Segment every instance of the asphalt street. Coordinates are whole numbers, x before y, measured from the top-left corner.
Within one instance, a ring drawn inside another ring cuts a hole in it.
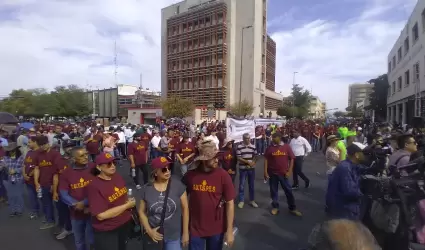
[[[253,208],[247,205],[242,209],[236,208],[235,214],[236,218],[236,224],[239,229],[233,249],[240,250],[276,250],[281,249],[296,250],[305,247],[309,233],[315,224],[322,221],[324,217],[324,194],[326,179],[324,174],[326,167],[322,153],[313,153],[306,158],[303,169],[305,173],[311,180],[311,187],[305,190],[301,181],[301,188],[295,192],[297,208],[303,213],[303,217],[294,217],[287,212],[285,197],[283,191],[279,190],[279,194],[281,202],[281,213],[273,217],[270,213],[270,203],[269,186],[263,182],[263,162],[262,158],[257,164],[255,190],[256,200],[260,208]],[[64,240],[55,240],[52,231],[38,229],[41,220],[36,221],[30,220],[26,214],[20,218],[9,218],[6,205],[0,205],[0,245],[2,250],[44,249],[63,250],[71,250],[75,249],[72,235]],[[128,162],[118,170],[126,179],[129,187],[135,188],[128,174]],[[128,250],[142,249],[142,245],[137,242],[130,242]],[[246,187],[245,196],[248,202],[247,185]]]

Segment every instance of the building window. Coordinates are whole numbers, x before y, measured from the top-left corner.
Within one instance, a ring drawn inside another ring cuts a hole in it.
[[[398,56],[397,63],[401,63],[400,62],[402,58],[402,50],[401,46],[398,50],[398,54],[397,52]]]
[[[405,82],[404,86],[407,87],[409,86],[410,82],[410,72],[408,69],[405,73]]]
[[[218,13],[217,15],[218,23],[222,23],[223,21],[224,16],[223,13]]]
[[[405,55],[408,53],[410,45],[409,44],[409,37],[407,37],[404,42],[404,50],[405,54],[404,52]]]
[[[418,23],[416,22],[412,29],[413,40],[414,42],[418,40],[419,36]]]
[[[425,8],[422,12],[422,26],[424,33],[425,31]]]
[[[391,71],[391,62],[389,62],[388,65],[388,73],[392,72]]]
[[[414,66],[414,77],[413,81],[414,83],[418,83],[419,82],[420,74],[420,66],[418,61]]]
[[[398,82],[397,91],[401,91],[402,85],[402,78],[401,75],[398,79]]]
[[[397,57],[393,56],[392,63],[392,69],[394,69],[396,64],[396,58]]]
[[[395,80],[392,84],[392,93],[394,96],[396,89],[396,85]]]
[[[388,86],[388,92],[387,90],[388,94],[387,92],[388,98],[391,94],[391,86]]]

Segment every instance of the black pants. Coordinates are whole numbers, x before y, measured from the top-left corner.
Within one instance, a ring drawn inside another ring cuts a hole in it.
[[[149,171],[148,166],[147,164],[143,164],[141,165],[136,165],[135,168],[135,177],[133,177],[133,180],[136,185],[139,185],[139,177],[140,171],[142,172],[143,176],[143,180],[144,184],[147,184],[149,180]]]
[[[117,147],[123,159],[126,159],[127,158],[126,151],[126,143],[119,143],[118,142]]]
[[[90,154],[90,155],[89,159],[93,162],[95,162],[95,161],[97,154]]]
[[[309,180],[302,171],[303,162],[304,156],[296,156],[294,163],[293,176],[293,186],[299,186],[298,176],[302,179],[307,183],[309,183]]]
[[[131,221],[130,221],[125,224],[111,231],[94,231],[94,248],[97,250],[126,250],[126,242],[129,236],[131,228]]]

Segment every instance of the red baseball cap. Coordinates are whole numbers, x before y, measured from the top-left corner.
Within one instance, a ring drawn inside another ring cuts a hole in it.
[[[158,157],[154,159],[153,159],[151,163],[152,170],[153,169],[161,169],[166,167],[171,163],[166,159],[168,158],[162,157]]]
[[[114,158],[110,153],[102,153],[98,155],[95,160],[96,165],[108,164],[114,161],[115,160],[115,156]]]

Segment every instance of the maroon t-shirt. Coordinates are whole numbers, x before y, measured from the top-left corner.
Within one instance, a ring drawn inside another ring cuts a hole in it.
[[[40,150],[36,151],[36,164],[34,165],[38,166],[39,170],[39,183],[41,187],[48,187],[52,186],[53,182],[53,175],[57,173],[62,160],[62,157],[58,151],[53,150],[49,149],[48,151]]]
[[[86,188],[91,182],[96,177],[91,174],[91,169],[96,165],[90,162],[86,168],[75,168],[69,167],[64,170],[60,175],[59,182],[59,190],[67,191],[70,196],[78,202],[83,200],[87,198],[87,193]],[[86,214],[82,211],[75,210],[73,207],[70,207],[70,214],[72,218],[78,219],[82,219],[86,218],[91,215]]]
[[[135,165],[137,166],[146,164],[147,162],[147,147],[145,143],[146,142],[142,142],[136,143],[137,142],[133,142],[128,145],[128,155],[133,155]]]
[[[295,157],[292,151],[292,150],[288,144],[280,145],[274,145],[272,144],[267,148],[264,156],[267,161],[267,171],[269,175],[276,175],[283,176],[288,172],[289,168],[289,160],[291,159],[295,159]]]
[[[171,139],[168,144],[168,148],[171,150],[177,150],[178,144],[180,144],[180,139],[181,138],[175,137]],[[176,151],[172,151],[170,154],[170,157],[173,162],[174,162],[175,158]]]
[[[29,180],[27,181],[24,182],[33,186],[34,186],[34,175],[33,177],[36,161],[37,163],[37,151],[35,151],[31,150],[27,152],[26,157],[24,161],[24,165],[25,169],[24,170],[26,174],[27,175],[29,176]]]
[[[100,221],[95,217],[98,215],[112,208],[125,204],[128,198],[127,193],[128,191],[124,179],[120,175],[116,173],[111,180],[105,180],[98,177],[95,177],[87,188],[89,206],[89,210],[92,216],[92,225],[95,230],[100,231],[110,231],[120,227],[128,222],[131,218],[131,212],[128,210],[117,216],[116,217]]]
[[[100,135],[96,134],[93,138],[93,139],[87,142],[86,145],[87,152],[90,154],[98,154],[100,153],[99,148],[99,144],[102,139],[102,137]],[[89,135],[84,139],[85,141],[89,139],[90,139],[91,136]]]
[[[179,143],[177,146],[176,153],[179,154],[182,159],[183,159],[194,153],[195,153],[195,148],[193,144],[189,142],[187,143]],[[188,164],[192,162],[194,158],[195,157],[191,157],[187,163]]]
[[[223,168],[217,168],[208,173],[198,170],[188,171],[184,178],[185,183],[190,196],[189,203],[189,208],[191,212],[190,225],[190,230],[192,236],[199,237],[206,237],[224,233],[227,229],[225,205],[219,207],[222,198],[226,201],[230,201],[234,199],[236,195],[232,181],[228,173]]]
[[[236,164],[234,164],[235,161],[232,149],[228,149],[225,151],[220,153],[218,158],[221,164],[223,169],[227,171],[232,170],[232,171],[236,171]]]

